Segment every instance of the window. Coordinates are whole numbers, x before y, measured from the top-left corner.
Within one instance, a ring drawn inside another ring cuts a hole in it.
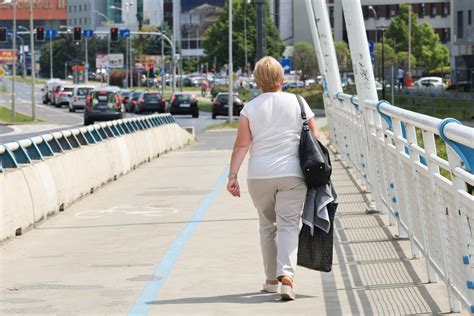
[[[384,17],[388,19],[390,16],[390,5],[385,5],[385,8]]]
[[[77,8],[75,4],[74,6],[74,12],[78,11],[77,10]]]
[[[436,4],[432,3],[434,4],[431,4],[431,17],[435,17],[437,13]]]
[[[449,3],[443,3],[441,4],[441,8],[442,12],[441,13],[443,17],[445,17],[450,14],[449,13],[448,9],[449,7]]]
[[[390,5],[390,17],[392,17],[396,16],[397,10],[397,5]]]
[[[82,5],[79,5],[79,12],[83,11],[82,10]]]
[[[425,14],[425,4],[421,3],[423,4],[419,4],[418,7],[418,16],[419,18],[423,18]]]
[[[81,26],[82,22],[82,18],[79,18],[79,23]]]
[[[330,24],[333,29],[334,25],[334,7],[330,7],[329,13],[330,23]]]
[[[472,23],[472,10],[468,10],[468,25],[471,25]]]
[[[457,37],[458,39],[462,39],[463,37],[463,11],[458,11],[457,14]]]

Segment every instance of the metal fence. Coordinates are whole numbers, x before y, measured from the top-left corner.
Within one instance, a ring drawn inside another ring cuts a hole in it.
[[[334,121],[332,132],[335,136],[335,143],[343,159],[352,167],[359,181],[369,188],[380,188],[371,192],[378,195],[373,197],[381,211],[389,215],[390,223],[398,226],[399,236],[410,239],[413,257],[417,258],[422,255],[426,257],[429,282],[436,282],[438,276],[446,283],[450,297],[452,309],[458,310],[456,301],[462,302],[474,313],[474,241],[473,237],[474,213],[474,198],[472,190],[474,183],[474,129],[463,125],[454,119],[439,119],[395,107],[384,101],[370,101],[362,102],[358,97],[338,92],[337,97],[340,104],[329,108],[330,115]],[[438,137],[442,139],[447,151],[447,159],[440,158],[440,142],[435,142]],[[369,167],[376,175],[374,184],[367,175]],[[369,161],[376,161],[375,165],[369,165]],[[365,139],[359,135],[367,135]]]
[[[99,123],[85,127],[47,134],[0,145],[0,173],[9,168],[19,168],[23,164],[28,164],[78,148],[98,143],[111,138],[120,137],[127,134],[160,126],[166,124],[171,124],[176,122],[173,116],[166,114],[157,114],[136,118],[131,118]]]

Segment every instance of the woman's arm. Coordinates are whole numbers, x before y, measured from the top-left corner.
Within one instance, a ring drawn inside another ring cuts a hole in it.
[[[243,161],[250,147],[252,136],[251,138],[251,133],[248,119],[242,115],[239,119],[238,129],[237,134],[236,140],[234,144],[230,165],[229,178],[227,189],[232,195],[240,197],[240,189],[237,178],[237,175]]]
[[[320,135],[317,127],[316,120],[313,118],[312,118],[308,120],[308,125],[314,136],[319,140],[320,140]]]

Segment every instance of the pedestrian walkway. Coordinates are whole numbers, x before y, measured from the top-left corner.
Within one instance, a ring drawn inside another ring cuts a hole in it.
[[[333,181],[339,196],[339,206],[336,219],[334,263],[333,272],[325,274],[299,268],[296,277],[297,300],[290,302],[281,302],[278,295],[259,292],[264,278],[259,245],[257,215],[252,205],[245,182],[246,164],[241,172],[242,199],[232,198],[225,189],[228,164],[235,132],[206,132],[198,137],[199,143],[182,150],[166,154],[108,185],[35,228],[26,234],[0,246],[0,314],[125,315],[273,315],[277,314],[298,315],[387,315],[441,313],[449,311],[445,287],[441,284],[427,284],[423,259],[410,259],[408,241],[395,239],[385,216],[377,214],[366,214],[366,200],[341,162],[333,156]]]

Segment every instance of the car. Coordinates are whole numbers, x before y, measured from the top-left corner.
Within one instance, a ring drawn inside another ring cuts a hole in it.
[[[193,118],[199,117],[199,110],[198,103],[196,95],[190,93],[182,92],[177,92],[172,95],[170,100],[168,110],[169,108],[169,113],[173,115],[178,114],[191,114]]]
[[[58,81],[60,82],[54,82],[52,85],[52,87],[50,97],[50,103],[51,105],[55,105],[56,103],[57,97],[62,86],[64,86],[66,83],[62,81]]]
[[[57,107],[61,107],[64,105],[69,105],[70,99],[72,95],[75,86],[73,85],[62,85],[58,91],[58,94],[56,95],[55,102],[55,106]]]
[[[50,101],[51,103],[52,94],[55,84],[59,83],[63,83],[62,82],[60,79],[54,78],[47,81],[46,82],[41,90],[42,92],[42,103],[44,104],[48,104]]]
[[[304,88],[304,83],[301,81],[293,81],[295,82],[290,82],[286,83],[282,86],[282,90],[285,91],[289,89],[296,88]]]
[[[212,119],[216,119],[217,115],[224,116],[228,116],[229,108],[228,110],[229,94],[230,93],[222,92],[217,94],[216,98],[211,100],[212,102]],[[244,103],[238,94],[233,94],[233,115],[238,116],[240,115],[240,113],[244,106]]]
[[[128,110],[129,105],[128,105],[130,97],[131,97],[132,91],[126,90],[121,90],[120,92],[120,96],[123,104],[126,110]]]
[[[140,114],[143,112],[154,112],[165,113],[166,104],[166,100],[162,96],[162,95],[156,92],[152,91],[142,92],[139,96],[134,106],[134,110],[135,114]]]
[[[446,87],[443,81],[443,78],[439,77],[423,77],[414,82],[414,87],[419,88],[439,88],[443,89],[446,88]]]
[[[135,92],[132,92],[128,102],[125,106],[127,111],[132,113],[135,112],[135,107],[137,102],[140,97],[142,92],[138,91],[133,91]]]
[[[122,119],[124,114],[124,108],[119,94],[115,89],[108,87],[103,88],[99,88],[91,90],[89,93],[86,100],[84,114],[84,125],[89,125],[97,121],[106,121],[113,120]]]
[[[73,90],[72,95],[70,99],[69,106],[69,112],[74,112],[78,109],[84,109],[87,97],[90,91],[94,90],[94,86],[86,85],[76,85]]]

